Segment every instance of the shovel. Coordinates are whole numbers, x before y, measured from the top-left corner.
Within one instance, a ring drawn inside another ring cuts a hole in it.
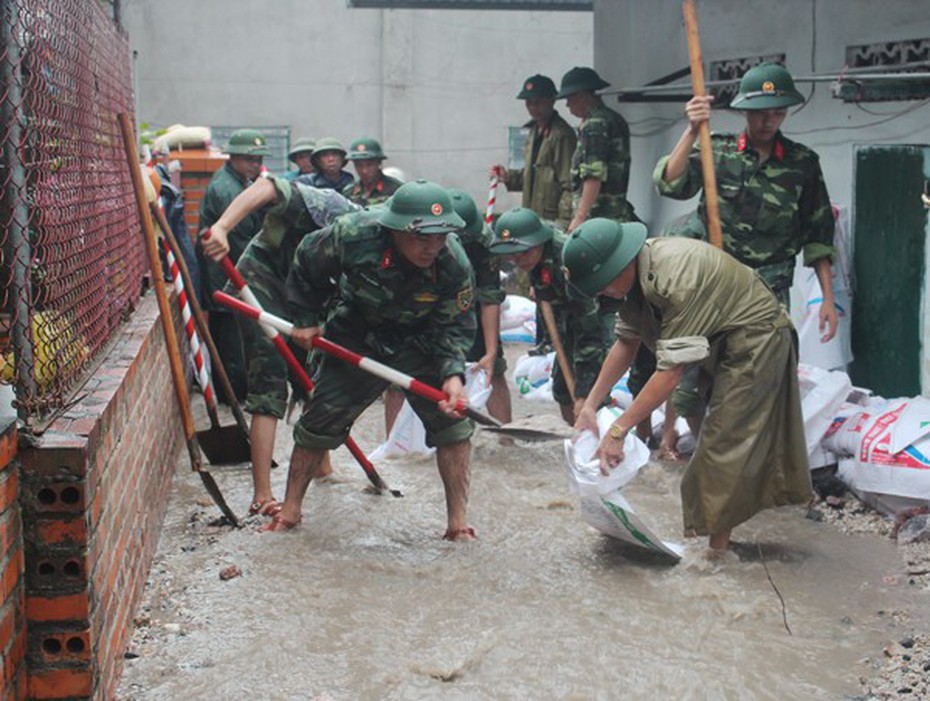
[[[192,469],[198,473],[205,488],[228,521],[235,526],[239,525],[238,519],[227,503],[213,476],[203,468],[199,447],[196,441],[193,418],[176,335],[164,283],[152,221],[145,196],[141,170],[138,163],[133,128],[128,113],[119,113],[118,118],[128,166],[136,197],[138,212],[141,221],[152,280],[159,309],[159,315],[166,342],[171,373]]]
[[[217,352],[198,301],[194,293],[192,280],[180,249],[160,207],[153,203],[149,208],[164,236],[165,253],[181,306],[191,344],[200,359],[194,368],[200,375],[200,381],[211,428],[196,432],[198,444],[212,465],[245,463],[251,460],[251,452],[248,430],[243,417],[242,422],[226,427],[220,425],[217,402],[212,383],[203,365],[199,340],[202,336],[210,350],[212,359],[222,382],[228,383],[224,368]],[[229,400],[238,410],[238,402],[229,387]],[[191,317],[197,327],[190,326]]]
[[[438,403],[449,399],[445,393],[415,378],[367,357],[363,356],[318,335],[311,341],[314,347],[347,363],[379,377],[428,400]],[[565,437],[550,432],[526,428],[511,429],[503,425],[496,419],[467,405],[463,400],[455,407],[457,411],[492,431],[524,440],[560,440]],[[294,331],[293,324],[281,318],[256,308],[218,290],[212,295],[215,301],[276,330],[286,335],[292,335]]]

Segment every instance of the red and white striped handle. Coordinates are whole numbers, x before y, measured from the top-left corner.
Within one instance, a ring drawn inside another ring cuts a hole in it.
[[[445,393],[410,376],[374,360],[363,356],[321,337],[313,338],[313,346],[335,357],[401,387],[435,402],[445,401],[449,398]],[[214,295],[214,300],[219,303],[258,321],[261,325],[266,325],[288,336],[293,335],[294,327],[293,323],[257,308],[218,290]],[[465,411],[464,401],[460,410]]]
[[[198,335],[185,288],[178,264],[166,240],[162,237],[162,242],[173,284],[177,294],[177,299],[188,340],[198,383],[202,390],[207,404],[212,407],[216,407],[216,399],[202,346]]]
[[[492,224],[494,210],[496,205],[496,199],[498,183],[498,179],[496,176],[492,176],[490,180],[490,186],[489,195],[485,218],[485,223],[488,227]]]

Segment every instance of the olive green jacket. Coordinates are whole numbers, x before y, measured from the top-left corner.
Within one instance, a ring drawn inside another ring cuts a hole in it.
[[[542,141],[534,163],[532,159],[533,143],[540,131],[533,121],[523,125],[530,130],[524,148],[524,166],[522,170],[510,169],[507,173],[507,191],[523,191],[522,206],[533,210],[544,220],[556,221],[563,229],[567,229],[571,219],[572,202],[571,163],[577,140],[575,131],[558,113],[554,113],[549,125],[542,133]]]

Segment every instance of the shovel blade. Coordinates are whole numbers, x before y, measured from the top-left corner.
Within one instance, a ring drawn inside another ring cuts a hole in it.
[[[238,527],[240,524],[238,519],[227,503],[218,485],[212,475],[206,471],[201,469],[197,471],[200,476],[203,484],[213,500],[225,517],[233,526]]]
[[[236,464],[251,461],[251,451],[248,437],[237,424],[231,426],[212,428],[197,432],[197,441],[202,451],[212,465]]]
[[[500,427],[482,426],[482,430],[492,433],[509,437],[518,440],[529,442],[556,441],[560,441],[570,437],[570,435],[544,430],[527,428],[512,427],[505,425]]]

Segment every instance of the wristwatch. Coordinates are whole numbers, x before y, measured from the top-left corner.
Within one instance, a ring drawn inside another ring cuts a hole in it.
[[[608,434],[610,438],[617,440],[623,440],[628,432],[628,430],[616,424],[612,424],[609,429]]]

